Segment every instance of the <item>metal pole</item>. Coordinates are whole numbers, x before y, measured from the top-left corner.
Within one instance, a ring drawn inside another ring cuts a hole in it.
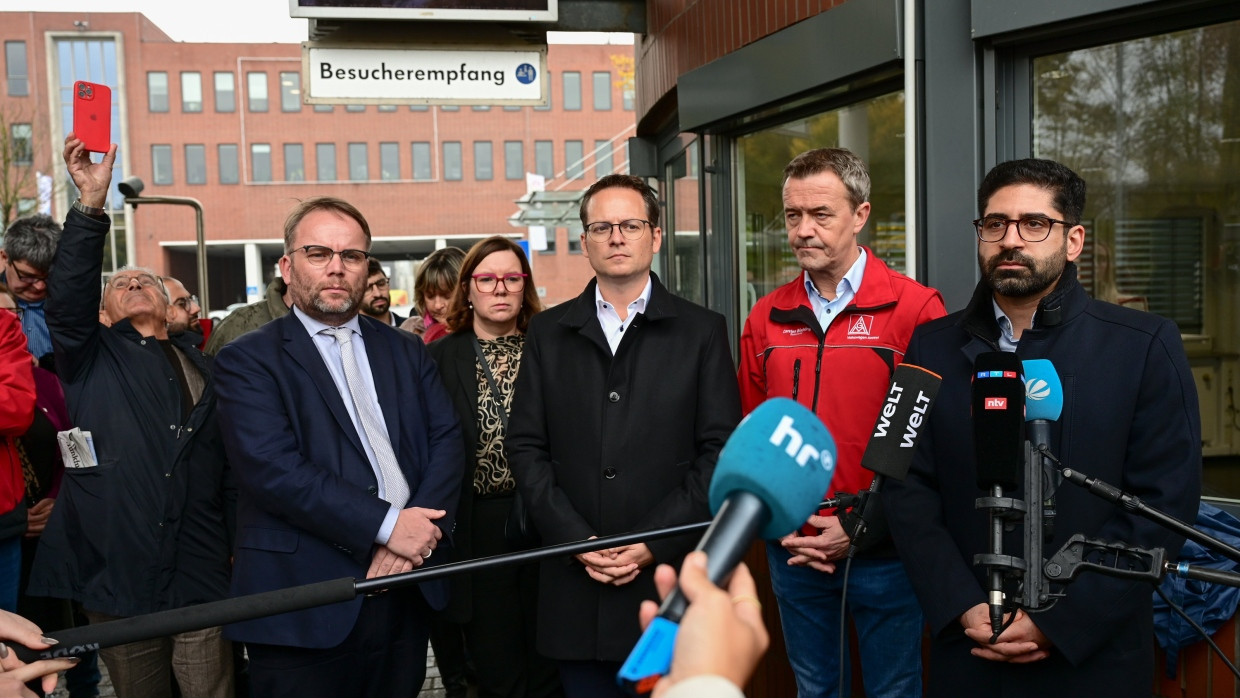
[[[200,300],[200,318],[206,318],[210,307],[207,274],[207,258],[205,244],[205,235],[202,203],[193,197],[177,197],[169,196],[147,197],[138,197],[126,197],[124,201],[135,208],[140,204],[165,204],[190,206],[195,209],[197,250],[198,296]]]

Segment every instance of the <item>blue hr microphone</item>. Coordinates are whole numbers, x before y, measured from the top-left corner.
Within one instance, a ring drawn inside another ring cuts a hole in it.
[[[816,414],[788,398],[773,398],[761,404],[739,424],[720,452],[709,490],[709,500],[714,519],[696,548],[707,553],[707,576],[715,585],[723,585],[756,536],[773,540],[794,531],[816,510],[830,483],[835,468],[836,448],[833,438]],[[658,679],[669,671],[679,622],[689,604],[677,587],[666,599],[620,670],[617,680],[640,694],[650,693]]]

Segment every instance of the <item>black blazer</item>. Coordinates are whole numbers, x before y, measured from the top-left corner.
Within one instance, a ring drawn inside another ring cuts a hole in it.
[[[718,453],[740,418],[739,395],[724,317],[670,294],[652,274],[652,292],[646,312],[633,319],[613,358],[597,318],[594,280],[578,298],[538,314],[531,320],[518,376],[506,447],[518,487],[545,545],[708,520],[707,491]],[[593,581],[574,557],[550,560],[541,565],[538,617],[538,651],[552,659],[623,661],[639,637],[638,608],[641,600],[657,598],[652,579],[654,566],[644,569],[633,582],[616,588]],[[681,537],[648,543],[656,561],[678,565],[699,537]]]

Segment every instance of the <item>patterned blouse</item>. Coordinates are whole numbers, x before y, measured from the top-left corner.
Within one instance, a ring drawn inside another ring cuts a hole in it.
[[[500,393],[499,400],[493,394],[482,366],[476,362],[476,377],[478,384],[478,423],[479,441],[476,453],[477,466],[474,474],[473,489],[475,494],[483,496],[508,493],[515,490],[515,481],[507,463],[503,448],[504,427],[500,409],[506,413],[511,407],[512,395],[524,341],[524,334],[515,334],[490,340],[478,338],[479,343]]]

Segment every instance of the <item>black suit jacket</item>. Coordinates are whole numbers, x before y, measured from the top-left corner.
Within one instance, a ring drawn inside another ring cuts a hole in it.
[[[242,595],[341,577],[364,578],[372,556],[375,537],[390,506],[377,497],[377,481],[343,401],[318,350],[298,317],[292,312],[226,345],[216,359],[221,427],[240,482],[237,543],[232,593]],[[367,317],[360,317],[363,340],[392,445],[412,492],[407,506],[447,510],[448,515],[436,522],[446,533],[440,545],[448,549],[464,461],[457,419],[434,364],[420,340]],[[355,625],[362,599],[231,625],[228,635],[237,640],[298,647],[321,648],[337,646]],[[433,609],[446,605],[446,584],[441,580],[417,585]],[[434,557],[428,564],[439,564],[447,554]]]
[[[527,334],[506,443],[508,461],[545,545],[708,520],[707,489],[719,451],[740,418],[739,396],[724,317],[670,294],[652,274],[652,292],[646,312],[633,319],[613,358],[596,315],[594,281],[575,299],[534,316]],[[617,587],[594,582],[574,557],[546,561],[541,566],[538,617],[538,651],[553,659],[622,661],[640,634],[637,616],[640,600],[656,598],[650,565],[631,583]],[[677,565],[697,541],[697,535],[648,543],[656,561]]]

